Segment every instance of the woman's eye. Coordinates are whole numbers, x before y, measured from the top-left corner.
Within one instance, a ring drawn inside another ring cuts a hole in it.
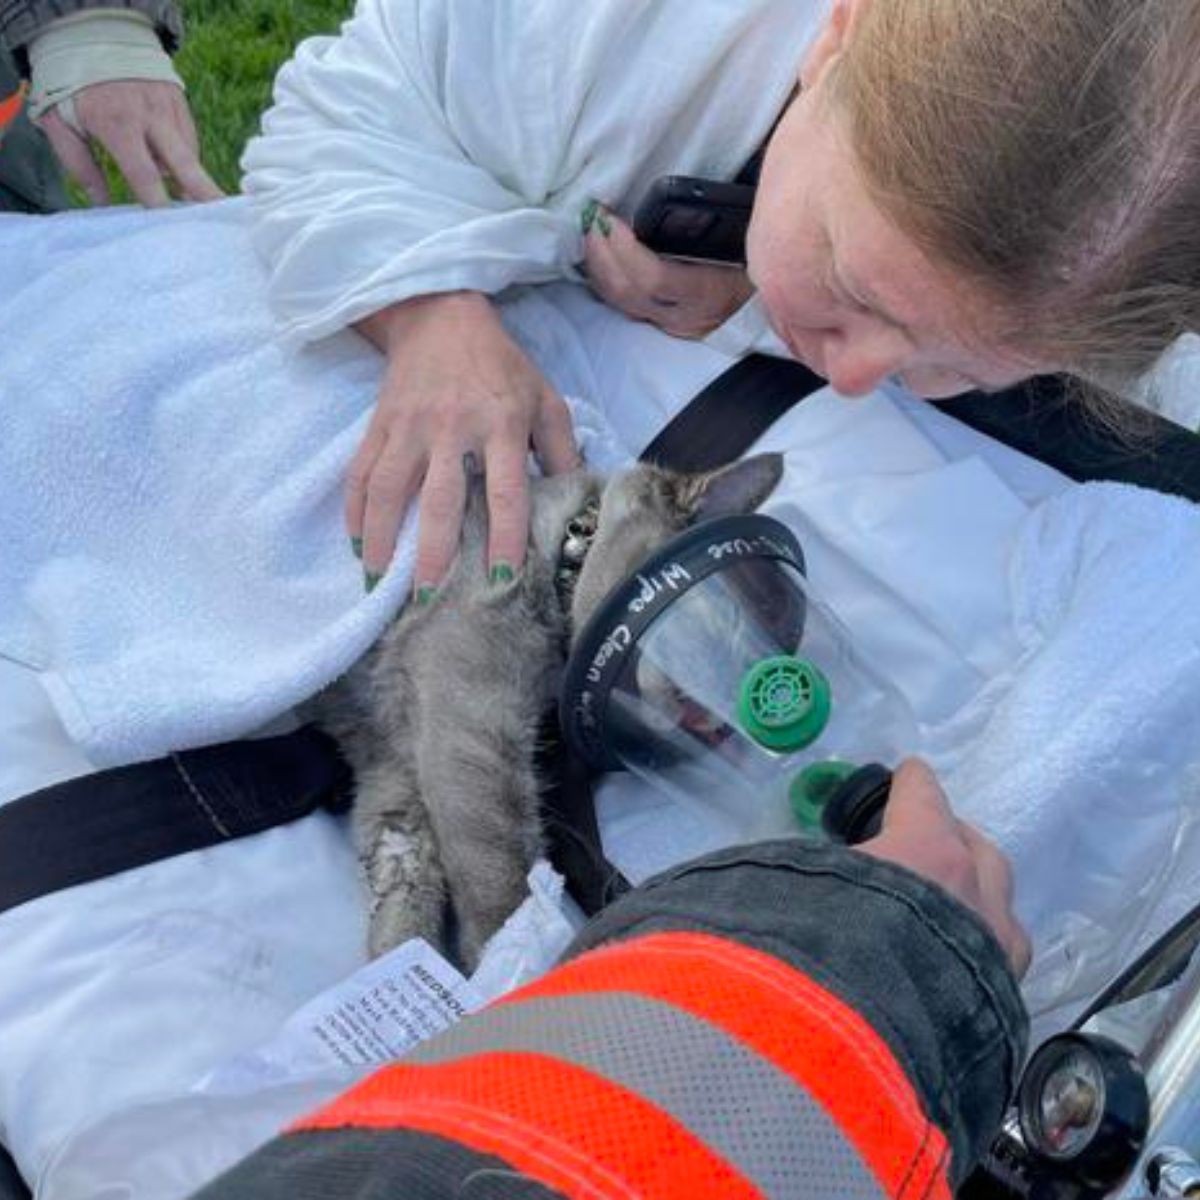
[[[869,305],[855,297],[833,276],[828,283],[828,288],[831,294],[842,308],[859,315],[871,315],[874,311]]]
[[[856,313],[860,314],[871,315],[874,311],[870,305],[859,299],[847,290],[842,287],[841,292],[843,302],[847,307]]]

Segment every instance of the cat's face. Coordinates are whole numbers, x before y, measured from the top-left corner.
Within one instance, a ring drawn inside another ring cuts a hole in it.
[[[755,511],[776,486],[783,472],[783,458],[777,454],[763,454],[748,458],[713,473],[688,476],[643,463],[610,478],[601,494],[597,530],[573,590],[571,628],[580,630],[610,590],[631,575],[648,557],[691,524],[717,517]]]

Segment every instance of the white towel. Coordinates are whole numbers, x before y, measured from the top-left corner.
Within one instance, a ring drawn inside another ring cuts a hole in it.
[[[389,575],[369,598],[341,522],[345,473],[373,405],[383,361],[361,338],[347,333],[300,353],[284,353],[272,339],[260,268],[246,238],[242,203],[236,201],[151,216],[138,210],[49,219],[0,218],[0,331],[0,477],[5,491],[0,520],[0,654],[38,669],[70,733],[97,765],[127,762],[239,735],[265,723],[342,673],[377,637],[410,585],[414,523],[410,519]],[[564,391],[578,390],[569,355],[553,354],[557,328],[553,308],[531,296],[508,310],[562,367],[555,380]],[[597,465],[612,465],[615,452],[586,406],[576,405],[576,432]]]
[[[1017,904],[1041,952],[1025,991],[1033,1007],[1083,996],[1127,960],[1130,951],[1200,898],[1200,845],[1195,824],[1200,812],[1200,544],[1200,508],[1185,501],[1114,483],[1078,487],[1039,506],[1023,524],[1011,561],[1013,624],[1022,648],[1007,672],[941,733],[940,741],[964,748],[944,780],[958,811],[992,833],[1016,863]]]

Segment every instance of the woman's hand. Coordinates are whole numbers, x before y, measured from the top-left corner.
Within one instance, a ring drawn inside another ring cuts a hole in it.
[[[351,467],[346,497],[346,523],[352,541],[361,549],[368,591],[388,567],[407,506],[420,492],[421,508],[415,575],[415,593],[422,603],[431,599],[457,552],[467,492],[467,464],[473,460],[484,473],[490,520],[488,563],[493,579],[510,579],[525,559],[529,524],[527,457],[531,444],[548,474],[570,470],[580,463],[567,406],[506,332],[489,298],[478,293],[460,292],[413,298],[361,320],[357,328],[387,354],[388,365],[372,420]]]
[[[585,264],[589,281],[594,291],[610,305],[636,319],[648,322],[677,337],[700,339],[719,327],[748,300],[754,290],[744,269],[677,262],[661,257],[641,244],[629,226],[606,210],[590,205],[584,216]]]
[[[895,771],[881,833],[858,848],[867,854],[896,863],[936,883],[983,919],[998,939],[1019,978],[1028,969],[1031,955],[1029,940],[1012,911],[1012,879],[1009,864],[997,848],[975,828],[956,819],[932,770],[918,759],[908,759]]]

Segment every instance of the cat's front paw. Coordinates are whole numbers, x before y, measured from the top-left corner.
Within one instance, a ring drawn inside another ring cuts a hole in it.
[[[437,859],[397,830],[388,830],[378,839],[364,864],[370,896],[368,931],[368,952],[373,959],[413,938],[420,937],[436,948],[444,944],[446,901],[445,882]]]
[[[372,959],[377,958],[409,940],[420,937],[434,947],[440,947],[444,940],[442,909],[439,904],[436,912],[417,912],[408,897],[400,892],[377,898],[371,910],[368,927],[368,953]]]
[[[529,894],[525,876],[519,873],[501,895],[491,898],[491,903],[485,904],[464,902],[462,895],[456,898],[455,911],[457,930],[456,940],[459,964],[467,975],[472,974],[477,966],[488,941],[496,934]]]

